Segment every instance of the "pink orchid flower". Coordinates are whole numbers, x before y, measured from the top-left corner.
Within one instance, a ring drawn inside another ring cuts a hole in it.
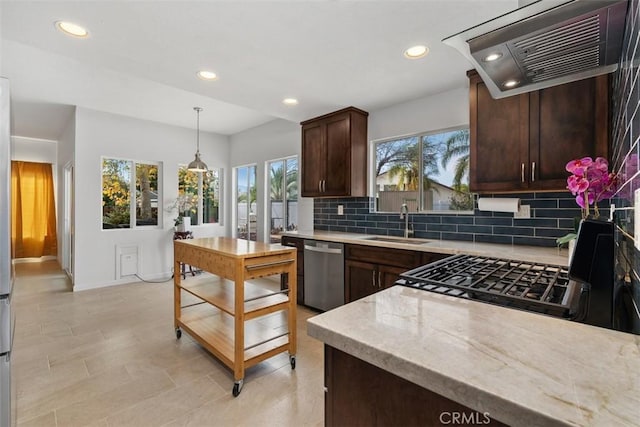
[[[583,176],[586,169],[590,167],[593,163],[592,157],[583,157],[585,158],[577,159],[573,160],[567,163],[566,168],[567,171],[579,176]]]

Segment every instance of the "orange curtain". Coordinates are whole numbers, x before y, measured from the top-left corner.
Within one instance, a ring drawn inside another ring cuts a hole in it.
[[[37,257],[57,254],[56,218],[52,168],[52,164],[16,161],[12,161],[12,240],[16,258]]]

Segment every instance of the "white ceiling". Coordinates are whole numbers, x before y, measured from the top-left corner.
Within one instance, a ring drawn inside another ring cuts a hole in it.
[[[4,1],[0,2],[1,32],[1,74],[10,79],[14,109],[14,135],[51,139],[58,138],[75,105],[190,128],[195,128],[194,106],[202,106],[201,129],[228,135],[280,118],[297,122],[350,105],[369,111],[467,85],[466,71],[471,66],[457,51],[441,43],[442,38],[516,8],[518,0],[328,1],[67,1]],[[69,38],[53,27],[56,20],[68,20],[85,26],[91,34],[87,39]],[[425,59],[407,60],[402,55],[404,49],[415,44],[426,44],[431,51]],[[206,82],[196,78],[196,71],[204,68],[214,70],[220,78],[214,82]],[[295,107],[287,107],[280,102],[286,97],[296,97],[301,103]]]

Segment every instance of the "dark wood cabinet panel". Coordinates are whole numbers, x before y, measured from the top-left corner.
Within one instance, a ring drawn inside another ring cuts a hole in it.
[[[523,95],[494,100],[480,77],[476,74],[470,79],[470,137],[471,141],[470,160],[470,187],[472,191],[503,191],[523,189],[527,187],[527,183],[524,177],[523,167],[528,161],[528,148],[529,128],[528,124],[529,108],[528,95]]]
[[[401,267],[407,269],[415,268],[421,264],[421,252],[415,251],[381,247],[362,245],[350,245],[345,246],[345,258],[349,259],[377,264],[382,264]]]
[[[568,174],[565,169],[566,163],[572,159],[587,156],[595,157],[599,156],[608,157],[608,102],[602,102],[608,100],[608,80],[606,75],[541,90],[532,93],[530,99],[532,113],[530,118],[531,126],[531,146],[530,150],[531,162],[530,179],[540,189],[556,189],[565,187]]]
[[[330,346],[325,345],[325,426],[371,426],[375,425],[412,426],[438,426],[450,420],[447,416],[440,418],[442,413],[464,413],[469,421],[484,425],[499,426],[503,424],[467,407],[415,384]],[[457,425],[471,425],[457,423]]]
[[[285,246],[296,247],[297,251],[297,290],[296,301],[299,305],[304,303],[304,239],[290,236],[282,236],[281,244]],[[281,275],[281,289],[287,289],[288,285],[287,283],[288,279],[287,275]]]
[[[304,170],[301,174],[301,182],[303,190],[303,196],[310,197],[321,195],[321,180],[326,174],[326,162],[316,161],[312,159],[326,159],[326,155],[327,148],[324,142],[323,128],[320,123],[312,123],[302,127],[302,146],[303,160],[301,163],[301,170]]]
[[[607,75],[592,78],[501,99],[493,99],[478,74],[472,71],[468,73],[470,81],[470,188],[476,192],[496,192],[550,190],[565,190],[567,174],[565,166],[569,160],[583,156],[608,157],[609,129],[608,105],[609,81]]]
[[[347,260],[345,262],[345,302],[350,302],[372,294],[381,290],[377,285],[378,276],[377,266],[376,264]]]
[[[400,274],[406,272],[409,268],[403,268],[384,265],[378,265],[378,281],[380,290],[388,288],[394,285],[398,279]]]
[[[302,122],[302,148],[300,169],[302,186],[301,193],[303,197],[345,197],[365,196],[367,185],[367,113],[354,107],[350,107],[342,110]]]
[[[447,255],[441,254],[363,245],[350,245],[345,245],[345,301],[350,302],[372,294],[394,285],[400,274],[414,268],[446,257]]]

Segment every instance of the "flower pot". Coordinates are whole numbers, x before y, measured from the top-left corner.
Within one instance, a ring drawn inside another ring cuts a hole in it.
[[[184,222],[179,224],[176,227],[176,231],[179,232],[185,232],[186,230]]]
[[[191,217],[187,216],[185,216],[181,219],[183,219],[182,223],[183,229],[182,231],[189,231],[191,228]]]

